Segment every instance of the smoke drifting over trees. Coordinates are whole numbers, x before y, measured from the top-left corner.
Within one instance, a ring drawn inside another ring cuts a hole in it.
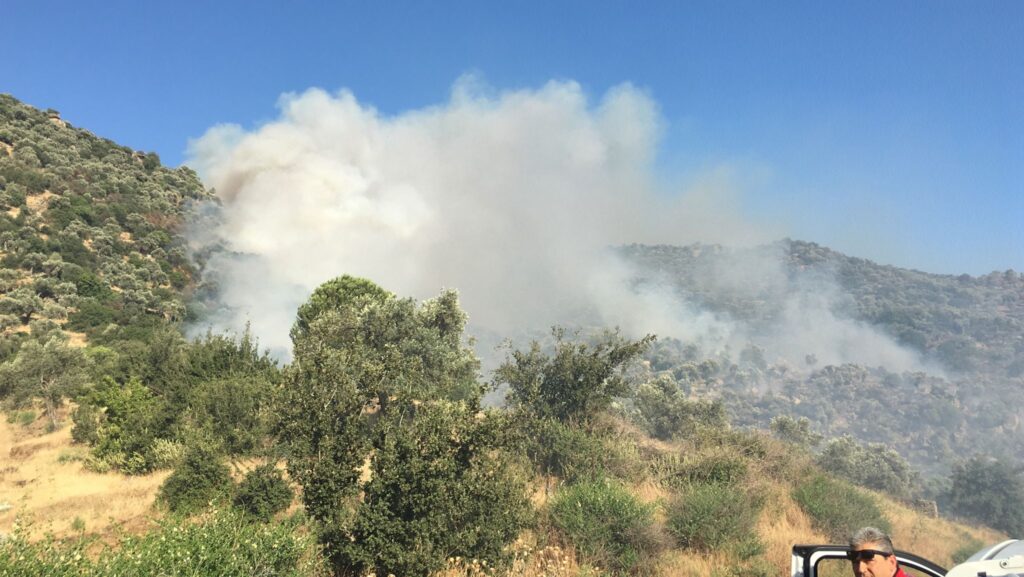
[[[217,225],[203,233],[202,243],[218,242],[227,250],[213,254],[205,274],[217,284],[222,306],[214,324],[237,330],[249,321],[262,342],[285,355],[294,310],[318,284],[341,273],[365,276],[398,293],[424,297],[446,287],[457,287],[474,326],[501,333],[562,323],[617,325],[630,334],[656,333],[700,343],[705,349],[740,348],[754,335],[745,320],[707,311],[679,294],[668,281],[646,273],[642,282],[635,265],[612,247],[633,243],[756,245],[782,236],[741,218],[737,192],[714,176],[671,189],[660,185],[654,166],[661,125],[656,103],[640,89],[624,84],[592,103],[574,82],[553,82],[539,89],[496,93],[468,78],[457,82],[448,103],[392,116],[382,115],[344,90],[334,95],[315,89],[282,97],[280,118],[249,131],[234,125],[216,126],[191,144],[192,162],[224,204]],[[868,326],[834,314],[832,283],[827,279],[788,279],[776,254],[758,253],[759,262],[726,263],[707,279],[724,290],[785,292],[789,301],[777,320],[772,354],[796,358],[815,353],[823,362],[885,364],[899,370],[919,368],[917,357]]]

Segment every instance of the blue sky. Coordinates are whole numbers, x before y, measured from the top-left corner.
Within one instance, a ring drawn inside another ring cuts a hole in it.
[[[460,75],[476,74],[496,89],[535,88],[552,79],[577,81],[596,102],[609,88],[628,81],[657,101],[666,127],[657,165],[664,180],[689,179],[717,167],[727,167],[742,194],[742,209],[751,220],[782,226],[789,235],[880,262],[933,272],[982,274],[994,270],[1024,268],[1024,2],[493,2],[365,2],[263,1],[173,2],[0,0],[0,90],[41,108],[53,107],[72,123],[140,150],[156,151],[168,165],[183,162],[187,143],[215,124],[229,122],[251,127],[275,118],[280,94],[315,87],[349,90],[387,115],[443,103]]]

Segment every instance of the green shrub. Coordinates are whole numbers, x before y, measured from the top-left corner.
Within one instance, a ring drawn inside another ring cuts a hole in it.
[[[892,448],[880,443],[872,443],[864,446],[856,442],[852,437],[844,436],[829,441],[820,455],[816,459],[819,465],[826,471],[862,486],[884,492],[898,498],[907,499],[920,492],[921,483],[918,473]]]
[[[606,569],[614,574],[627,574],[638,570],[661,545],[657,532],[653,529],[653,507],[639,502],[627,489],[613,482],[602,480],[596,480],[570,486],[560,491],[550,503],[551,521],[562,534],[575,545],[582,559],[588,563]]]
[[[760,499],[754,498],[739,487],[716,483],[712,484],[693,484],[670,502],[667,511],[667,528],[680,546],[710,552],[729,547],[747,557],[760,553],[756,545],[756,525],[762,504]]]
[[[190,448],[180,466],[165,481],[160,488],[158,497],[172,512],[189,513],[197,511],[205,507],[211,502],[226,498],[234,486],[228,467],[222,463],[220,456],[210,449],[202,446]]]
[[[24,531],[16,531],[0,544],[0,575],[26,577],[111,577],[129,575],[216,575],[222,577],[247,577],[255,575],[286,577],[320,577],[328,574],[318,550],[308,532],[291,520],[272,525],[251,523],[243,516],[229,510],[214,510],[194,522],[173,518],[163,521],[157,529],[140,536],[125,536],[112,546],[102,546],[97,555],[87,554],[101,546],[88,538],[57,541],[53,539],[29,540]]]
[[[277,469],[271,464],[266,464],[254,469],[247,474],[239,486],[234,501],[236,507],[254,517],[265,522],[270,520],[273,515],[286,509],[291,503],[293,496],[293,491]]]
[[[889,533],[890,523],[883,515],[873,498],[845,482],[832,479],[823,475],[817,475],[795,487],[792,497],[811,518],[814,525],[817,529],[837,541],[843,540],[860,527],[875,526]]]
[[[683,478],[689,483],[696,484],[735,485],[746,477],[748,468],[747,462],[742,456],[726,451],[716,451],[699,457],[689,462],[684,462],[681,473]]]
[[[325,533],[333,558],[339,565],[381,575],[426,576],[442,569],[447,558],[456,556],[484,560],[493,565],[506,561],[509,545],[529,522],[532,512],[527,498],[525,476],[514,461],[496,444],[502,433],[502,420],[492,416],[478,421],[466,406],[444,404],[421,405],[413,421],[392,429],[382,438],[371,460],[372,479],[363,486],[363,497],[349,526],[328,525]]]
[[[951,475],[950,489],[945,497],[951,512],[985,524],[989,526],[1012,535],[1024,533],[1024,476],[1019,469],[1005,462],[988,458],[976,457],[955,466]]]
[[[608,455],[601,440],[576,425],[562,423],[554,419],[540,418],[525,418],[519,421],[519,434],[527,455],[542,474],[557,476],[570,483],[602,476],[605,472],[605,461]]]

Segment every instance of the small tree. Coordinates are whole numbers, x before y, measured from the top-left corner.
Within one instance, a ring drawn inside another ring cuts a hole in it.
[[[33,397],[42,399],[52,428],[58,427],[57,410],[64,399],[86,383],[87,375],[87,362],[80,349],[69,347],[61,337],[53,336],[44,344],[31,340],[22,345],[15,358],[0,365],[0,391],[11,391],[15,405],[21,405]]]
[[[509,358],[496,370],[496,383],[509,385],[509,402],[514,407],[536,416],[556,419],[562,422],[585,422],[598,412],[607,409],[613,398],[624,396],[629,392],[628,382],[622,375],[623,368],[639,357],[655,338],[650,335],[636,341],[629,341],[619,336],[618,332],[608,332],[595,344],[565,341],[565,331],[555,327],[553,334],[555,340],[553,356],[543,353],[538,342],[533,342],[528,351],[512,351]]]

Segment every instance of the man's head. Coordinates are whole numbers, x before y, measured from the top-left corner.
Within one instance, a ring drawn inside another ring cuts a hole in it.
[[[848,554],[855,577],[893,577],[897,570],[897,563],[891,538],[881,530],[871,527],[865,527],[854,533],[849,542],[851,550]]]

